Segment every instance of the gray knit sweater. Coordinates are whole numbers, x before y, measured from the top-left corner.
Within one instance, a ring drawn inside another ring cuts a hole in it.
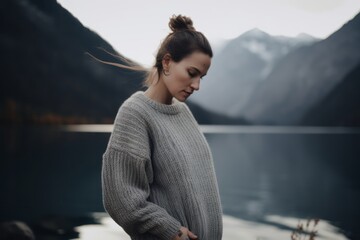
[[[211,152],[204,136],[200,131],[198,124],[186,104],[174,98],[171,105],[162,104],[146,96],[143,91],[136,92],[121,105],[114,121],[114,128],[112,132],[105,152],[102,157],[102,186],[104,207],[109,214],[133,239],[140,240],[169,240],[173,238],[181,226],[185,226],[198,236],[198,240],[220,240],[222,236],[222,212],[218,187]]]

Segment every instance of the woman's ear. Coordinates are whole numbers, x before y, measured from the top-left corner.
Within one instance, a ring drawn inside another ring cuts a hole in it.
[[[171,57],[169,53],[166,53],[163,58],[162,61],[162,65],[164,70],[168,70],[170,66],[171,61]]]

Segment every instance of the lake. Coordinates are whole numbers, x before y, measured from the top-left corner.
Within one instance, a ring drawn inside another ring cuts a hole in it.
[[[320,219],[316,229],[320,235],[315,239],[360,239],[360,177],[358,172],[360,165],[360,130],[355,128],[285,127],[246,126],[201,126],[212,150],[224,214],[224,240],[247,239],[288,239],[299,222],[305,223],[307,219]],[[72,125],[62,127],[40,126],[2,126],[0,130],[1,168],[1,221],[17,220],[26,222],[34,231],[38,239],[130,239],[118,225],[103,211],[101,191],[101,162],[113,125]]]

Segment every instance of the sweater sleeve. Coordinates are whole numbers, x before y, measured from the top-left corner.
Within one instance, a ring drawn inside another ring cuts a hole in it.
[[[150,145],[146,123],[138,112],[133,109],[124,106],[119,110],[114,123],[114,128],[109,140],[108,147],[103,155],[102,172],[102,181],[103,201],[105,209],[113,219],[116,222],[130,235],[135,234],[150,233],[163,240],[169,240],[174,237],[181,226],[180,222],[173,217],[163,208],[147,200],[150,193],[150,183],[152,180],[152,174],[150,160]]]

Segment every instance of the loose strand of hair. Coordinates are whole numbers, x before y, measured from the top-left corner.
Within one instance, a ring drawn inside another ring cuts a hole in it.
[[[88,52],[86,52],[84,53],[88,55],[97,61],[102,63],[118,67],[123,68],[130,70],[146,72],[150,71],[149,70],[149,69],[139,65],[135,65],[127,60],[124,61],[128,63],[132,66],[128,66],[123,64],[112,62],[102,60],[96,57],[90,53]],[[103,49],[104,51],[118,59],[122,59],[121,58],[120,56],[117,56]]]
[[[104,48],[102,47],[96,47],[99,49],[114,57],[115,58],[119,59],[121,61],[125,62],[129,65],[135,66],[134,65],[134,63],[130,61],[126,58],[120,55],[115,54],[110,52]]]

